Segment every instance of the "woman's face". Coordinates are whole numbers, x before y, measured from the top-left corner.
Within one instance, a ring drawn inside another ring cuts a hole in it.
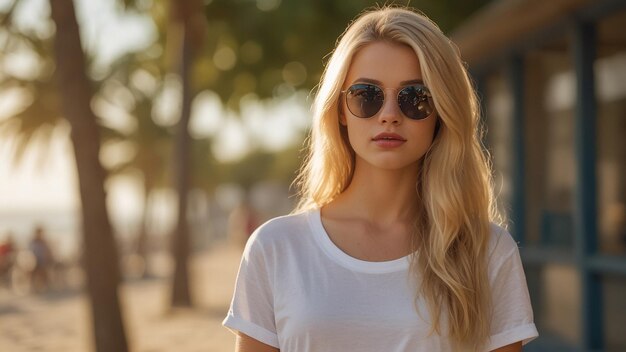
[[[367,118],[356,117],[346,106],[346,92],[341,97],[340,121],[347,129],[349,141],[356,155],[356,164],[365,163],[376,168],[387,169],[397,169],[416,168],[419,161],[428,150],[432,142],[437,118],[434,110],[427,118],[419,120],[410,119],[403,114],[398,105],[398,91],[404,87],[423,82],[419,61],[413,49],[408,46],[384,41],[378,41],[364,46],[354,56],[341,91],[343,91],[356,84],[363,83],[376,85],[384,90],[384,101],[382,106],[374,116]]]

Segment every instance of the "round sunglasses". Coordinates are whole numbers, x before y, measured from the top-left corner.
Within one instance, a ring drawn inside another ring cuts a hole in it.
[[[368,118],[372,117],[378,113],[384,104],[385,96],[384,92],[382,88],[373,84],[359,83],[353,85],[341,92],[345,95],[345,99],[348,110],[357,117],[362,118]],[[434,105],[432,101],[432,96],[429,90],[426,86],[419,84],[414,84],[409,86],[404,87],[398,91],[397,98],[398,105],[403,114],[408,118],[414,120],[421,120],[430,116],[434,110]]]

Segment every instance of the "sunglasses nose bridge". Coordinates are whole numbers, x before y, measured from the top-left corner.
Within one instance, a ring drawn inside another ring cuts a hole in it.
[[[398,98],[399,90],[394,88],[383,88],[384,96],[383,105],[382,105],[378,114],[378,119],[382,122],[399,123],[403,117],[403,115],[400,109],[398,102]]]

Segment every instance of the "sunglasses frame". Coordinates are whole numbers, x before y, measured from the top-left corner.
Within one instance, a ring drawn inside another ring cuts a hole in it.
[[[356,117],[365,119],[374,117],[378,114],[384,105],[386,97],[385,89],[375,84],[371,83],[355,83],[346,89],[340,92],[344,97],[343,99],[346,105],[346,107],[350,113]],[[417,121],[424,120],[432,116],[435,111],[434,104],[432,100],[432,95],[428,87],[422,84],[416,83],[399,88],[393,89],[396,93],[396,102],[400,110],[405,117],[411,120]],[[375,113],[370,116],[360,116],[354,113],[350,108],[348,101],[348,94],[355,86],[371,86],[376,88],[383,93],[383,97],[382,104]],[[413,118],[409,116],[402,110],[402,106],[400,104],[399,97],[402,91],[409,88],[414,88],[416,87],[425,92],[424,96],[426,97],[426,100],[431,107],[432,111],[428,116],[421,118]]]

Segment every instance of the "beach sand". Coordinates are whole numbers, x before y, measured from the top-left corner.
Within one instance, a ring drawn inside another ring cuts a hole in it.
[[[145,352],[185,351],[224,352],[234,350],[234,335],[220,324],[228,310],[242,249],[218,243],[208,251],[193,255],[190,266],[194,307],[189,309],[169,309],[169,299],[171,286],[168,278],[126,281],[120,289],[125,327],[130,351]],[[29,351],[72,352],[88,352],[93,350],[91,319],[86,295],[81,291],[52,291],[41,294],[15,295],[4,289],[0,294],[0,351],[14,352]]]

